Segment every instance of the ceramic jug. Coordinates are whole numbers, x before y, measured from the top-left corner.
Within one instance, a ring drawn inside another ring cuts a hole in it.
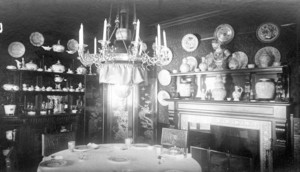
[[[207,71],[208,67],[208,65],[206,61],[205,57],[202,57],[201,63],[199,65],[199,69],[202,71]]]
[[[235,101],[239,101],[243,91],[243,88],[239,86],[235,86],[235,90],[232,94],[232,96],[234,100]]]
[[[180,66],[180,71],[181,73],[185,73],[190,71],[190,67],[188,63],[187,65],[187,60],[185,57],[182,61],[182,64]]]

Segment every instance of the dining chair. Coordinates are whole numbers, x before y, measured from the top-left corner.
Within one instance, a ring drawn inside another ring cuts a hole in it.
[[[75,139],[75,132],[61,132],[63,133],[47,134],[42,134],[42,156],[48,156],[54,153],[68,148],[68,141],[76,140]]]
[[[175,146],[181,148],[187,148],[188,144],[188,131],[186,130],[182,130],[170,128],[162,128],[161,145],[166,146],[173,147]]]
[[[191,154],[194,159],[200,164],[203,172],[252,172],[254,171],[253,166],[253,162],[252,158],[241,156],[235,155],[228,152],[222,152],[214,150],[202,148],[200,147],[191,146],[190,149]]]

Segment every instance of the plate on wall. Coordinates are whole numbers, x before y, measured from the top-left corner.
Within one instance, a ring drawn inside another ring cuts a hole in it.
[[[220,25],[215,29],[214,36],[220,43],[225,44],[229,43],[234,37],[234,33],[235,34],[233,29],[231,25],[227,24],[222,24]]]
[[[255,55],[255,64],[259,67],[261,68],[262,67],[259,61],[259,57],[263,54],[269,54],[269,55],[271,58],[270,63],[269,61],[268,66],[272,66],[273,64],[273,62],[280,62],[281,56],[281,55],[278,49],[275,48],[270,46],[266,46],[268,47],[261,48],[260,51],[259,49]]]
[[[196,69],[198,65],[197,59],[196,58],[192,56],[188,56],[187,58],[186,56],[187,62],[187,63],[190,67],[190,71],[194,71],[195,67]]]
[[[264,23],[260,25],[257,30],[256,33],[257,38],[262,42],[267,43],[273,42],[274,41],[278,38],[280,34],[280,30],[278,26],[276,24],[272,23]]]
[[[12,42],[8,47],[8,52],[12,57],[17,58],[22,57],[24,55],[25,51],[25,45],[24,47],[23,43],[19,42]]]
[[[181,43],[184,50],[188,52],[192,52],[196,50],[198,46],[199,42],[197,37],[193,34],[186,34],[182,39]]]
[[[232,58],[234,58],[239,62],[239,66],[240,70],[242,68],[246,68],[246,67],[248,63],[248,57],[245,53],[241,51],[236,51],[238,52],[234,52],[232,55]]]
[[[172,61],[173,55],[172,51],[167,47],[163,47],[161,50],[161,54],[159,58],[160,58],[161,62],[160,60],[160,66],[165,66],[167,65]]]
[[[42,34],[38,32],[33,32],[32,34],[31,32],[30,38],[29,38],[32,45],[39,47],[43,45],[44,43],[44,38]]]
[[[166,106],[170,103],[165,100],[166,99],[170,99],[170,97],[169,93],[163,90],[159,91],[159,92],[157,96],[157,99],[159,103],[163,106]]]
[[[164,69],[160,71],[158,75],[158,80],[161,85],[166,86],[170,84],[171,82],[171,76],[169,71]]]

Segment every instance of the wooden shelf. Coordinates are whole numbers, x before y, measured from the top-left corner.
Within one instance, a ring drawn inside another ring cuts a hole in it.
[[[184,76],[201,75],[208,75],[225,74],[240,74],[253,73],[257,73],[261,74],[266,73],[275,73],[273,74],[279,73],[283,73],[284,69],[288,66],[278,66],[280,67],[275,67],[261,68],[247,69],[249,68],[244,69],[230,70],[226,70],[212,71],[196,72],[178,73],[172,73],[169,75],[174,76]]]
[[[65,91],[16,91],[21,93],[24,94],[36,94],[51,95],[81,95],[85,93],[86,92],[73,92],[67,91],[69,92]]]
[[[64,71],[64,73],[50,72],[41,71],[27,70],[13,70],[7,69],[7,71],[22,73],[34,73],[36,75],[57,75],[70,76],[74,77],[72,76],[77,76],[81,77],[86,76],[98,76],[95,74],[90,75],[88,74],[80,74],[72,73],[74,74],[69,73],[65,73]]]

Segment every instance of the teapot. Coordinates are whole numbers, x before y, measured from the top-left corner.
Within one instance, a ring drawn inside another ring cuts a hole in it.
[[[239,86],[235,86],[235,90],[232,94],[234,101],[239,101],[242,93],[243,92],[243,88]]]
[[[62,65],[58,59],[57,63],[52,65],[51,68],[51,69],[53,72],[62,73],[65,71],[65,66]]]
[[[87,70],[86,68],[81,65],[82,66],[79,66],[76,70],[77,74],[86,74]]]
[[[58,75],[55,75],[54,80],[55,82],[59,83],[66,80],[67,79],[65,79],[62,77]]]
[[[33,61],[31,61],[25,64],[25,68],[28,70],[37,70],[38,66],[37,68],[37,64],[33,63]]]

